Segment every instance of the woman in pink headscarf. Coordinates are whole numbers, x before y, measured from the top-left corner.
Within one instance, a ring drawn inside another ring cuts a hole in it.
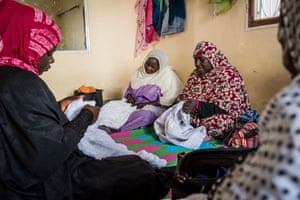
[[[67,99],[58,103],[44,81],[38,76],[49,69],[54,60],[53,55],[56,45],[61,41],[61,35],[58,27],[52,18],[40,10],[25,5],[12,0],[1,0],[0,5],[0,139],[0,199],[33,200],[46,199],[50,200],[73,199],[152,199],[159,199],[167,193],[168,189],[158,175],[159,170],[155,170],[147,163],[136,156],[126,156],[96,160],[86,156],[78,150],[77,145],[88,126],[96,120],[99,108],[91,106],[85,106],[73,120],[69,121],[63,112],[72,99]]]
[[[193,54],[194,61],[196,70],[194,70],[187,81],[182,93],[178,96],[177,100],[184,100],[183,111],[192,115],[191,124],[196,127],[205,126],[207,130],[207,134],[217,139],[223,139],[230,131],[234,130],[239,117],[250,109],[250,105],[248,95],[242,78],[237,69],[231,65],[227,58],[213,43],[206,41],[202,41],[197,44]]]

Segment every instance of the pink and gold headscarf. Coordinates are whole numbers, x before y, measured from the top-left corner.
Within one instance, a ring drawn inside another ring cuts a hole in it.
[[[62,37],[59,28],[53,19],[41,10],[17,2],[13,0],[2,0],[0,3],[0,17],[1,21],[0,26],[0,66],[7,66],[18,67],[36,74],[39,75],[37,67],[40,58],[46,53],[57,45],[61,41]]]

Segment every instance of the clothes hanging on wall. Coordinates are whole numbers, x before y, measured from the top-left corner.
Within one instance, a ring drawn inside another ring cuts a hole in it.
[[[214,15],[219,15],[227,11],[232,8],[232,6],[238,1],[236,0],[210,0],[207,2],[212,3],[214,3],[215,4]]]
[[[136,43],[135,54],[137,55],[143,50],[147,48],[154,43],[154,42],[159,40],[158,34],[156,32],[153,25],[152,20],[153,7],[152,0],[137,0],[136,4],[135,5],[135,9],[137,13],[137,28]]]
[[[135,9],[137,13],[137,24],[138,22],[137,30],[136,43],[135,54],[138,55],[141,51],[146,49],[153,44],[159,40],[159,36],[173,34],[183,32],[185,28],[186,11],[185,6],[185,0],[137,0],[135,5]]]
[[[163,1],[161,0],[153,0],[153,24],[155,29],[158,34],[160,34],[161,27],[163,18]]]
[[[183,32],[185,28],[186,11],[185,10],[185,1],[183,0],[164,0],[164,4],[163,5],[165,9],[162,9],[165,11],[162,18],[163,18],[160,32],[157,33],[160,35],[166,35],[178,33]]]

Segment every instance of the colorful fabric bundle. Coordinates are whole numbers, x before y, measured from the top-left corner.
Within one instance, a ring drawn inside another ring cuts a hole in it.
[[[259,115],[256,110],[254,110],[250,109],[252,110],[247,110],[244,114],[240,116],[240,122],[244,123],[251,122],[257,122],[259,118]]]
[[[227,145],[231,147],[235,147],[237,148],[241,147],[252,148],[256,148],[258,145],[258,128],[256,123],[254,122],[249,122],[244,124],[239,128],[238,128],[236,132],[235,132],[229,137],[225,143]]]

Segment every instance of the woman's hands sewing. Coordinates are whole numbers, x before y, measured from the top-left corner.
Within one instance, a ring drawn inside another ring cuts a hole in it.
[[[136,103],[135,100],[131,94],[128,94],[126,98],[127,98],[127,103],[129,103],[133,106],[137,106],[137,109],[142,109],[144,106],[149,105],[159,106],[160,104],[160,102],[158,101],[149,102],[145,103]]]
[[[63,113],[64,111],[65,113],[65,111],[70,103],[71,103],[76,100],[83,99],[86,97],[83,95],[79,95],[81,96],[69,96],[65,98],[60,101],[59,100],[60,107]],[[87,109],[91,111],[93,115],[93,119],[92,124],[95,123],[98,117],[99,111],[100,111],[100,107],[96,106],[92,106],[87,104],[83,108]]]
[[[79,99],[83,99],[85,97],[83,96],[69,96],[59,101],[59,104],[62,112],[66,112],[65,111],[70,103],[72,103],[72,101],[79,100]]]
[[[133,106],[137,106],[137,109],[139,109],[143,108],[146,104],[147,103],[140,103],[136,104],[135,100],[131,94],[128,94],[127,97],[127,103],[129,103]]]
[[[195,112],[196,104],[196,100],[190,99],[189,99],[184,102],[182,110],[186,113],[188,114],[193,113]]]
[[[130,103],[133,107],[135,105],[135,101],[132,95],[130,94],[128,94],[126,98],[127,98],[127,103]]]

